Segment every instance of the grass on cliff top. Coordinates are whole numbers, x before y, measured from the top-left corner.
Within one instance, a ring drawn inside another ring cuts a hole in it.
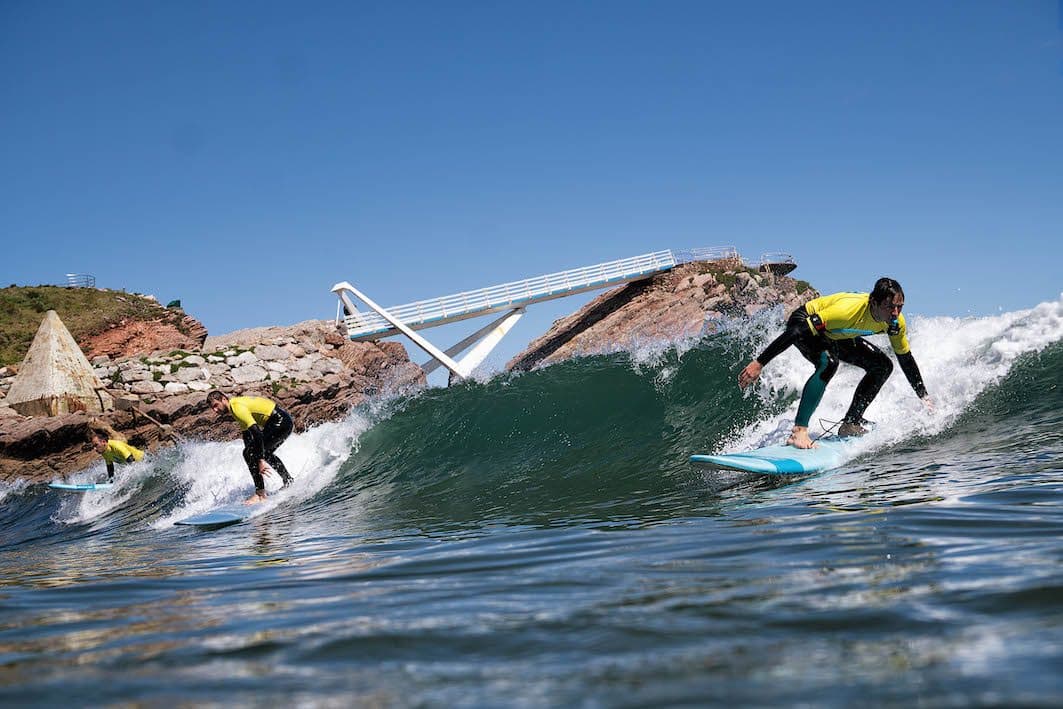
[[[156,302],[140,295],[92,288],[70,288],[55,286],[12,286],[0,289],[0,366],[21,363],[47,311],[55,310],[75,339],[80,342],[85,338],[98,334],[123,318],[152,320],[168,312]]]

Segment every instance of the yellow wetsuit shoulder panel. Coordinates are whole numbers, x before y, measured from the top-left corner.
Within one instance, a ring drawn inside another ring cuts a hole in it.
[[[240,425],[241,430],[246,430],[256,424],[262,426],[273,412],[276,405],[272,400],[262,397],[247,396],[249,397],[236,397],[229,399],[229,407],[233,416]]]
[[[871,313],[868,293],[853,293],[843,292],[817,298],[805,304],[807,313],[818,315],[824,324],[827,338],[838,340],[887,332],[888,323],[875,321]],[[911,350],[906,335],[906,325],[903,314],[898,317],[899,333],[890,337],[891,346],[897,354],[905,354]]]
[[[125,464],[131,455],[136,462],[142,460],[144,456],[143,452],[125,442],[115,439],[110,439],[103,454],[105,461],[109,463],[114,463]]]

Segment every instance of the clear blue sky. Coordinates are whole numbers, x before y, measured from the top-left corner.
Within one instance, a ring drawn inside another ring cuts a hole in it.
[[[905,284],[910,313],[962,315],[1012,310],[1059,298],[1063,282],[1063,29],[1059,2],[335,2],[47,2],[2,0],[0,12],[0,285],[60,282],[68,271],[95,274],[99,285],[177,298],[213,332],[334,315],[333,282],[348,279],[387,306],[666,248],[733,245],[753,260],[767,250],[793,253],[801,276],[823,291],[866,289],[884,272]],[[533,307],[500,351],[510,354],[583,301],[568,299]]]

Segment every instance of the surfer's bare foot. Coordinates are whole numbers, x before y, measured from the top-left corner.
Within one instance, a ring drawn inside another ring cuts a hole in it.
[[[839,437],[857,437],[865,435],[868,431],[867,429],[858,423],[843,422],[839,428],[838,433]]]
[[[810,439],[807,427],[799,426],[794,426],[791,434],[786,443],[800,449],[809,449],[815,446],[815,443]]]
[[[265,493],[259,493],[257,492],[249,498],[243,503],[246,505],[251,505],[259,503],[264,501],[268,498]]]

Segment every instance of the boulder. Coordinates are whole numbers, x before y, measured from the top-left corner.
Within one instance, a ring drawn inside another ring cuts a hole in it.
[[[271,361],[288,359],[290,354],[285,347],[273,344],[274,345],[260,345],[254,348],[254,354],[258,359],[266,361]]]
[[[139,368],[131,368],[124,370],[120,370],[121,378],[123,382],[132,383],[143,381],[150,381],[153,377],[153,373],[146,368],[137,367]]]
[[[313,370],[327,376],[333,374],[338,373],[344,370],[344,365],[340,360],[329,357],[323,357],[313,365]]]
[[[255,364],[251,364],[243,366],[235,367],[230,371],[229,375],[234,383],[239,385],[254,383],[263,381],[267,379],[267,371],[262,367]]]
[[[299,358],[290,363],[288,370],[292,372],[303,372],[311,370],[319,357],[313,357],[309,356]]]
[[[129,390],[136,394],[152,394],[164,391],[164,386],[158,382],[148,379],[150,380],[139,380],[132,383]]]
[[[138,405],[140,401],[139,397],[133,394],[128,394],[117,397],[115,400],[115,409],[121,411],[129,411],[134,409]]]
[[[258,362],[259,358],[251,351],[247,351],[236,356],[227,358],[227,363],[231,366],[236,367],[254,364]]]
[[[177,381],[184,383],[188,383],[194,381],[205,381],[210,379],[211,373],[208,369],[200,367],[182,367],[175,373]]]

